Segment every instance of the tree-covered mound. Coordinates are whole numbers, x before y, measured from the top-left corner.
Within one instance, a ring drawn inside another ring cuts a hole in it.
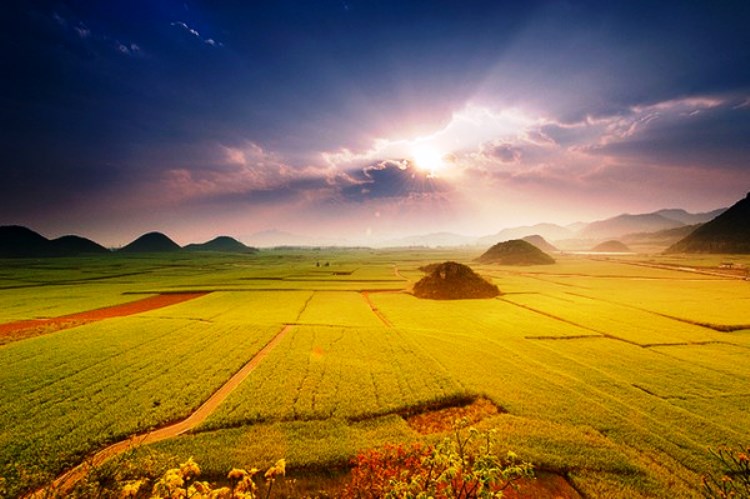
[[[413,290],[414,295],[421,298],[440,300],[471,299],[491,298],[499,295],[500,291],[497,286],[489,282],[477,274],[468,266],[456,262],[448,261],[431,267],[430,273],[415,284]]]
[[[532,244],[523,240],[518,239],[503,242],[496,244],[489,249],[477,259],[480,263],[484,263],[508,265],[529,265],[554,264],[555,260]]]

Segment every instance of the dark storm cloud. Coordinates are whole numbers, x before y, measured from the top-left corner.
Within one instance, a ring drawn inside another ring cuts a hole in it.
[[[424,196],[449,190],[449,186],[445,181],[431,176],[426,172],[418,170],[409,162],[405,160],[385,160],[350,173],[348,177],[350,181],[350,185],[342,187],[341,192],[345,198],[355,201],[361,201],[369,199],[392,198],[407,198],[417,196]]]

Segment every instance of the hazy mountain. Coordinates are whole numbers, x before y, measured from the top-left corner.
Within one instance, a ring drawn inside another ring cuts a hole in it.
[[[547,252],[556,252],[560,250],[545,240],[542,236],[538,235],[530,235],[532,236],[527,236],[521,239],[533,245],[542,251]]]
[[[254,253],[258,251],[257,248],[247,246],[241,242],[229,236],[219,236],[211,240],[203,243],[198,243],[186,245],[184,249],[188,251],[208,251],[219,252],[242,253]]]
[[[671,245],[690,234],[703,224],[697,224],[693,225],[689,225],[653,232],[643,232],[624,235],[621,239],[625,244],[640,244],[661,245],[666,247]]]
[[[670,219],[655,213],[641,214],[636,215],[624,214],[604,220],[593,222],[588,225],[577,233],[577,237],[588,239],[608,239],[617,238],[630,233],[647,232],[653,232],[683,226],[685,224],[676,220]]]
[[[574,222],[576,223],[569,224],[564,227],[573,233],[577,232],[586,227],[588,224],[584,222]]]
[[[556,224],[546,223],[542,223],[531,226],[523,226],[504,229],[493,235],[480,237],[475,243],[482,246],[492,245],[501,242],[516,239],[521,239],[528,236],[534,235],[538,235],[547,240],[555,240],[571,238],[574,234],[571,230]]]
[[[750,192],[748,195],[714,219],[697,228],[690,234],[667,249],[668,253],[750,253]]]
[[[690,213],[682,209],[665,209],[654,212],[654,213],[662,216],[682,223],[686,225],[693,225],[705,223],[715,218],[719,215],[727,210],[727,208],[720,208],[709,212],[699,213]]]
[[[165,235],[159,232],[152,232],[143,235],[120,249],[119,251],[126,253],[149,253],[174,252],[182,250],[180,246]]]
[[[477,238],[448,232],[440,232],[428,234],[411,236],[395,239],[385,241],[381,246],[392,247],[413,247],[417,246],[426,247],[452,247],[469,245],[474,244]]]
[[[107,249],[88,239],[77,236],[64,236],[54,240],[50,240],[32,230],[22,226],[2,226],[0,230],[0,258],[30,258],[75,256],[91,254],[105,254],[110,253]]]
[[[623,252],[629,252],[631,251],[629,247],[620,241],[616,240],[608,240],[597,245],[590,250],[596,252],[618,253]]]
[[[525,265],[554,264],[555,260],[535,246],[521,239],[502,242],[494,245],[476,260],[482,263],[489,263],[505,265]]]

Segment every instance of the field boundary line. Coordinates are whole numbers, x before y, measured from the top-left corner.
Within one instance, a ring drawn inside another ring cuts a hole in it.
[[[539,314],[589,331],[599,334],[603,338],[619,341],[646,349],[645,345],[602,331],[571,321],[547,312],[542,311],[526,305],[518,303],[498,297],[497,300],[514,305],[519,307]]]
[[[220,387],[204,402],[194,411],[185,418],[175,423],[140,434],[137,434],[110,445],[99,451],[82,463],[62,474],[47,487],[36,491],[26,496],[30,498],[40,498],[47,497],[48,492],[60,493],[65,494],[92,468],[100,465],[111,458],[137,446],[154,443],[181,435],[199,426],[249,375],[282,340],[294,326],[286,323],[279,332],[226,382]]]
[[[648,313],[665,318],[688,324],[697,326],[719,332],[726,333],[743,330],[750,329],[750,324],[721,324],[695,321],[690,319],[671,315],[637,306],[610,300],[585,295],[571,292],[565,292],[568,294],[579,297],[623,307]]]

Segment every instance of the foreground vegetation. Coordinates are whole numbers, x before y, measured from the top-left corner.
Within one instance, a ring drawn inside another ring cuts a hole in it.
[[[479,429],[497,428],[496,447],[501,454],[511,449],[541,469],[562,474],[580,491],[591,496],[665,497],[701,495],[703,475],[721,476],[723,466],[706,449],[746,443],[750,432],[750,369],[747,362],[750,332],[750,282],[686,269],[709,269],[708,257],[600,260],[565,255],[553,265],[534,267],[472,266],[504,292],[498,299],[442,302],[422,300],[401,292],[424,275],[417,267],[449,258],[469,263],[477,255],[467,252],[399,252],[286,250],[247,255],[203,255],[8,262],[0,276],[0,322],[58,316],[121,303],[160,292],[213,291],[203,297],[133,316],[109,319],[0,346],[0,474],[9,497],[37,487],[109,443],[186,417],[247,362],[287,323],[294,326],[257,368],[196,431],[134,451],[131,465],[144,464],[147,455],[157,455],[161,473],[194,456],[206,478],[222,479],[233,466],[269,468],[283,455],[291,470],[310,472],[345,467],[358,451],[419,441],[435,446],[443,436],[418,434],[403,417],[440,407],[465,404],[481,395],[501,409],[476,424]]]

